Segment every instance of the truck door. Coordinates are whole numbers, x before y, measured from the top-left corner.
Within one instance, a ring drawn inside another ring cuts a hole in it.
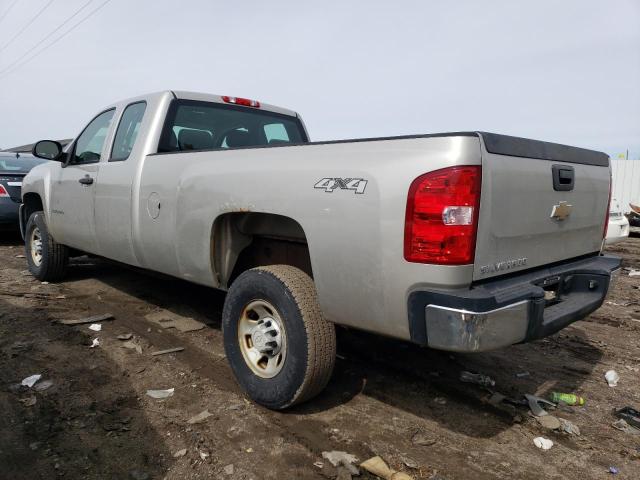
[[[100,178],[95,187],[95,209],[96,232],[99,254],[108,258],[132,265],[138,265],[138,261],[134,252],[132,238],[132,208],[133,184],[142,153],[143,142],[136,142],[139,132],[144,130],[143,121],[147,105],[146,101],[137,101],[126,106],[118,118],[112,147],[106,156],[107,160],[100,163]]]
[[[94,215],[94,186],[97,181],[100,160],[102,156],[106,137],[109,131],[115,109],[110,109],[100,114],[90,122],[73,144],[69,153],[70,158],[60,171],[51,192],[51,231],[58,242],[91,253],[97,253],[97,246]]]

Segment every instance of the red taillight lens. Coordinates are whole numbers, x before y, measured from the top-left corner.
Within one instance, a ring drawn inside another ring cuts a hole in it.
[[[222,96],[222,99],[224,102],[249,107],[260,108],[260,104],[258,101],[245,98],[226,96]]]
[[[0,184],[0,197],[9,197],[9,195],[4,186]]]
[[[481,186],[481,166],[457,166],[431,172],[415,179],[410,186],[407,203],[405,226],[404,256],[407,261],[425,263],[455,265],[473,263],[474,258]]]
[[[609,192],[607,208],[605,214],[605,220],[603,232],[603,237],[601,238],[605,239],[607,235],[608,229],[610,210],[612,194],[612,181],[610,176],[609,187]]]

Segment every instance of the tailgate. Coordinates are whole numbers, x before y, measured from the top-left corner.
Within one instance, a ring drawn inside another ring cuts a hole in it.
[[[474,280],[480,280],[565,260],[600,251],[609,198],[610,176],[609,157],[603,153],[567,146],[482,132],[482,186],[474,269]]]

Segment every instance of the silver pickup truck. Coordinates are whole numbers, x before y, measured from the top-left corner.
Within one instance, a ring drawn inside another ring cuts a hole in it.
[[[119,102],[102,110],[64,151],[58,143],[46,140],[36,143],[33,154],[54,161],[34,168],[23,181],[21,223],[29,269],[39,280],[56,281],[64,277],[70,252],[84,252],[227,291],[222,321],[225,350],[235,376],[253,401],[278,410],[309,399],[321,391],[330,379],[335,357],[335,325],[357,328],[443,350],[479,352],[545,337],[592,312],[602,304],[620,259],[600,254],[607,223],[611,178],[607,154],[556,144],[482,132],[465,132],[310,143],[302,118],[292,111],[243,98],[174,91],[165,91]]]

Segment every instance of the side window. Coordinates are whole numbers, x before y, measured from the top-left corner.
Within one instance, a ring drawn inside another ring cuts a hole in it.
[[[73,156],[70,162],[72,164],[80,164],[95,163],[100,160],[102,150],[109,127],[115,111],[115,108],[102,113],[91,121],[78,138],[75,144]]]
[[[136,140],[144,114],[146,107],[146,102],[139,102],[128,105],[124,111],[117,129],[112,149],[110,161],[122,161],[128,158],[132,150]]]
[[[264,133],[268,144],[289,143],[290,139],[286,129],[283,123],[272,123],[264,125]]]

